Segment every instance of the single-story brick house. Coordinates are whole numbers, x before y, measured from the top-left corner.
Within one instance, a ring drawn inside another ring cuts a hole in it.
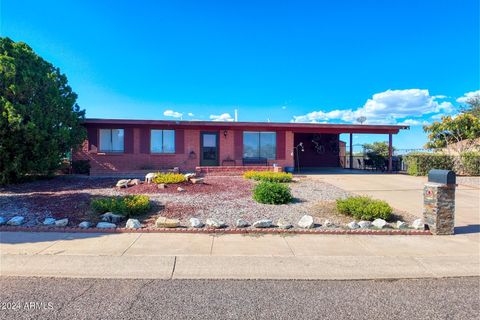
[[[241,171],[252,168],[266,170],[289,167],[342,167],[341,150],[345,150],[345,143],[339,140],[339,134],[350,134],[350,150],[352,145],[352,134],[388,134],[391,146],[393,134],[409,127],[394,125],[363,125],[341,124],[246,122],[176,121],[152,120],[86,119],[83,125],[87,128],[88,137],[81,149],[73,153],[73,160],[90,160],[90,174],[96,176],[139,175],[145,172],[177,168],[181,171],[202,171],[206,172],[227,171]],[[303,143],[303,151],[299,150],[297,158],[294,148]]]

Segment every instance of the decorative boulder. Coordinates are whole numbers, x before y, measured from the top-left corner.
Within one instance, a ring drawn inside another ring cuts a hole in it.
[[[122,179],[117,182],[116,187],[121,188],[127,188],[129,183],[132,180],[128,179]]]
[[[268,219],[264,219],[254,222],[252,226],[255,228],[268,228],[272,227],[273,223],[272,220]]]
[[[157,188],[160,189],[165,189],[166,187],[166,185],[162,183],[161,183],[157,185]]]
[[[425,224],[423,220],[424,219],[417,219],[412,223],[412,227],[415,229],[420,230],[424,230],[425,228]]]
[[[1,225],[5,224],[7,220],[3,217],[0,216],[0,225]]]
[[[188,174],[184,174],[185,180],[187,181],[191,180],[191,179],[196,177],[196,174],[194,173],[186,173]]]
[[[116,228],[116,225],[114,223],[104,222],[99,222],[98,224],[97,222],[96,228],[103,229],[112,229]]]
[[[138,229],[142,227],[141,223],[136,219],[128,219],[125,227],[128,229]]]
[[[306,229],[309,229],[314,227],[314,220],[312,216],[308,215],[304,215],[299,221],[298,223],[297,223],[299,227]]]
[[[153,179],[158,175],[155,173],[149,173],[147,174],[146,174],[145,178],[145,182],[149,183],[153,182]]]
[[[124,216],[115,214],[111,212],[108,212],[101,215],[100,216],[102,221],[108,222],[117,223],[123,220],[124,218]]]
[[[348,222],[347,227],[350,229],[357,229],[361,227],[356,223],[358,222],[354,221],[353,221],[349,223]]]
[[[406,229],[408,228],[408,224],[405,222],[401,221],[397,221],[396,224],[396,228],[399,229]]]
[[[132,186],[139,185],[141,184],[141,180],[139,179],[133,179],[129,181],[128,186]]]
[[[237,219],[235,223],[235,226],[238,228],[244,228],[249,226],[248,222],[242,219]]]
[[[23,224],[25,218],[22,216],[13,216],[7,223],[7,225],[15,226],[19,226],[19,225]]]
[[[45,218],[43,224],[44,225],[54,225],[56,221],[56,219],[52,218]]]
[[[190,181],[193,184],[203,184],[204,182],[204,178],[191,178]]]
[[[180,187],[179,188],[178,186],[177,191],[182,192],[186,191],[185,190],[184,188]]]
[[[80,228],[85,229],[90,228],[92,224],[88,221],[83,221],[77,226]]]
[[[335,227],[335,224],[331,221],[327,219],[323,222],[322,226],[327,228],[334,227]]]
[[[223,221],[213,218],[208,218],[206,221],[206,225],[211,228],[222,228],[226,227],[225,221],[224,223]]]
[[[68,218],[63,218],[65,219],[60,219],[55,221],[55,226],[58,227],[66,227],[68,224]]]
[[[189,221],[192,228],[201,228],[205,225],[201,222],[201,220],[197,218],[190,218]]]
[[[372,222],[372,226],[373,226],[379,229],[383,229],[387,224],[387,222],[385,220],[381,219],[376,219]]]
[[[360,221],[359,223],[358,221],[358,226],[363,229],[367,229],[371,227],[372,225],[373,224],[369,221]]]
[[[280,218],[277,222],[277,227],[281,229],[289,229],[293,227],[293,225],[288,221],[286,219]]]
[[[172,219],[164,217],[160,217],[156,220],[155,224],[157,228],[175,228],[180,226],[180,221],[177,219]]]

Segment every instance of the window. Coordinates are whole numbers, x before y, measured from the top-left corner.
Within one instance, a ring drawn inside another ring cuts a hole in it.
[[[100,151],[107,152],[124,152],[124,129],[100,129]]]
[[[175,153],[175,130],[151,130],[151,138],[150,149],[151,153]]]
[[[276,159],[276,132],[243,132],[243,158],[266,158],[272,160]]]

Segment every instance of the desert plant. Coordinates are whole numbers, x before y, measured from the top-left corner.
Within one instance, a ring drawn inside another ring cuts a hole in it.
[[[373,220],[379,218],[386,220],[390,219],[393,210],[385,201],[372,199],[368,197],[362,196],[357,196],[353,197],[349,197],[345,199],[337,199],[336,202],[337,210],[341,213],[347,215],[352,216],[357,219],[362,220]]]
[[[180,183],[186,181],[186,177],[182,174],[176,173],[157,173],[154,179],[153,180],[154,183],[159,184],[171,184]]]
[[[242,175],[246,179],[252,179],[258,181],[279,182],[291,182],[293,177],[291,173],[282,172],[262,171],[256,171],[250,170],[252,171],[247,171]]]
[[[150,208],[150,201],[148,197],[144,195],[129,195],[122,197],[108,197],[93,199],[91,202],[91,208],[97,213],[113,212],[113,213],[122,215],[128,218],[128,217],[138,215],[147,212]]]
[[[268,204],[285,204],[291,202],[293,199],[289,186],[276,182],[263,181],[257,184],[253,190],[253,199],[259,203]]]

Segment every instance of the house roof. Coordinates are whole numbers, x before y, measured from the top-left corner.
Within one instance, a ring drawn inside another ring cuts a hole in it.
[[[236,129],[251,130],[267,130],[320,133],[351,133],[396,134],[403,129],[409,129],[409,126],[399,125],[375,125],[353,124],[310,123],[300,123],[260,122],[237,122],[197,121],[153,120],[112,119],[111,119],[88,118],[84,121],[84,125],[88,127],[112,127],[116,126],[129,127],[173,128],[195,129],[204,130],[232,130]]]

